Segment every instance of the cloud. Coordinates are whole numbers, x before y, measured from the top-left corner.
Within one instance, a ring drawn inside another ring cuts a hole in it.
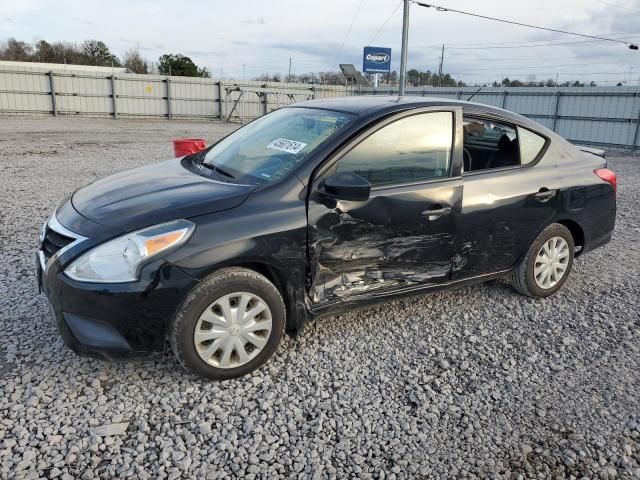
[[[345,58],[360,57],[362,53],[362,47],[357,47],[344,45],[340,51],[340,43],[336,42],[293,42],[277,42],[264,44],[263,47],[308,55],[326,59],[334,59],[338,54],[341,59]]]
[[[0,41],[12,36],[27,41],[36,37],[52,41],[82,42],[87,35],[102,40],[118,54],[136,45],[150,60],[165,52],[186,53],[198,64],[216,71],[223,68],[226,77],[242,75],[245,64],[248,77],[269,71],[286,71],[292,56],[294,73],[338,69],[338,63],[354,63],[359,69],[362,59],[362,48],[378,33],[373,44],[393,48],[392,69],[399,69],[401,27],[401,8],[389,17],[399,0],[368,0],[354,19],[358,0],[323,0],[320,8],[311,8],[300,0],[217,2],[214,10],[206,0],[191,0],[188,8],[169,0],[142,1],[114,0],[106,8],[97,3],[89,8],[80,0],[58,0],[57,7],[45,0],[0,0],[0,21],[5,27],[0,35]],[[568,67],[577,74],[606,70],[612,72],[628,71],[631,62],[637,63],[640,54],[613,43],[598,42],[535,48],[484,48],[481,44],[491,42],[531,42],[535,41],[580,42],[581,38],[498,23],[450,13],[438,12],[412,5],[409,50],[409,68],[437,70],[442,42],[446,44],[444,67],[447,72],[478,72],[461,79],[471,82],[502,74],[523,78],[534,73],[540,78],[555,70],[557,65],[587,63],[600,64]],[[621,32],[640,32],[640,0],[537,0],[533,2],[511,2],[506,9],[504,0],[455,0],[455,8],[527,23],[599,35]],[[353,26],[342,49],[342,41],[353,20]],[[459,47],[479,45],[479,49],[464,49]]]
[[[253,19],[250,18],[243,20],[243,23],[248,24],[252,24],[265,25],[266,23],[264,17],[261,17]]]

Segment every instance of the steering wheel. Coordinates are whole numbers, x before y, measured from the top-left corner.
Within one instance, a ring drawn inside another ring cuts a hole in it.
[[[467,172],[472,170],[472,158],[470,153],[468,149],[463,147],[463,171]]]

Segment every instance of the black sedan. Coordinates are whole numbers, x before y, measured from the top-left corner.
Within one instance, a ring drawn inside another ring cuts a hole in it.
[[[42,228],[38,258],[39,283],[49,299],[55,321],[67,345],[79,354],[109,358],[138,356],[163,350],[167,339],[180,362],[192,372],[218,380],[244,375],[263,364],[275,351],[284,332],[294,333],[316,316],[407,295],[508,276],[516,290],[531,297],[545,297],[556,292],[568,278],[574,257],[609,242],[614,227],[616,178],[600,155],[581,150],[537,123],[507,111],[471,103],[417,98],[355,97],[305,102],[273,112],[241,128],[201,153],[116,174],[78,190],[58,207]]]

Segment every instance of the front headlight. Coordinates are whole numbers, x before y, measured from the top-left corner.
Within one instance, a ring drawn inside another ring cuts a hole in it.
[[[185,220],[179,220],[150,227],[130,233],[109,241],[90,250],[82,255],[67,267],[65,274],[74,280],[83,282],[116,283],[136,281],[142,264],[153,257],[172,248],[182,245],[189,239],[195,227],[192,222]]]

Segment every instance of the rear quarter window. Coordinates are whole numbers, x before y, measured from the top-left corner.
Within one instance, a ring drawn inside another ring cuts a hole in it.
[[[517,127],[518,133],[519,146],[521,165],[525,165],[530,163],[536,159],[544,147],[546,142],[545,138],[531,131],[521,127]]]

